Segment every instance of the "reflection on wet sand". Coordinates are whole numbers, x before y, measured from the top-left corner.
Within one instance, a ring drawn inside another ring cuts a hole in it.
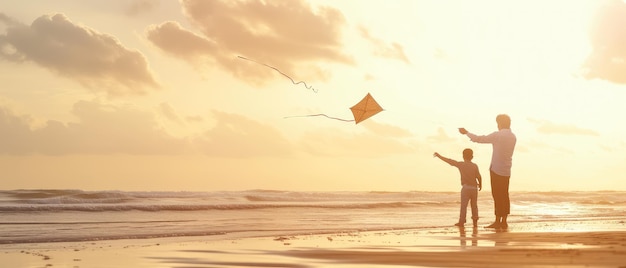
[[[460,240],[460,246],[464,248],[465,247],[467,246],[467,240],[471,240],[471,246],[478,246],[478,237],[477,239],[478,232],[478,228],[473,226],[471,234],[471,238],[468,239],[467,236],[466,228],[462,227],[459,227],[459,231],[460,237],[459,242]]]

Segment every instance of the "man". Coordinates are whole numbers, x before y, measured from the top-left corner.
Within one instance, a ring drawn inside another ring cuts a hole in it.
[[[510,128],[511,120],[509,116],[505,114],[501,114],[496,117],[498,130],[488,135],[479,136],[469,132],[464,128],[459,128],[460,133],[468,136],[471,141],[478,143],[488,143],[492,144],[492,155],[490,167],[491,189],[494,202],[495,222],[486,228],[508,228],[507,218],[510,213],[509,182],[511,174],[512,158],[516,142],[516,137]]]

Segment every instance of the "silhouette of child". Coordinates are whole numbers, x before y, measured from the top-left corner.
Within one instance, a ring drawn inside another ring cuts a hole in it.
[[[472,218],[474,227],[477,227],[478,215],[478,211],[477,200],[478,192],[482,187],[482,179],[477,165],[471,161],[473,158],[473,152],[470,148],[463,150],[463,157],[464,161],[460,162],[442,156],[435,151],[434,156],[451,165],[457,167],[460,173],[462,186],[461,193],[461,204],[459,220],[455,225],[456,226],[463,227],[466,221],[467,207],[468,203],[471,203]]]

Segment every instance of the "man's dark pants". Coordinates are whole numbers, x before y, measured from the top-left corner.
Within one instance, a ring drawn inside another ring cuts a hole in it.
[[[494,202],[494,210],[496,217],[502,217],[506,216],[510,214],[509,184],[510,176],[501,176],[490,170],[491,186],[492,195]]]

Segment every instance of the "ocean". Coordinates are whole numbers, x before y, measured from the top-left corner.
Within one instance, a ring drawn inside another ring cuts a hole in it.
[[[414,229],[430,229],[451,226],[459,220],[460,193],[456,192],[424,192],[420,191],[398,192],[308,192],[261,190],[237,191],[187,192],[109,191],[57,190],[11,190],[0,192],[0,244],[40,243],[196,236],[202,236],[208,239],[218,239],[259,236],[276,236],[383,230]],[[614,227],[626,229],[626,192],[616,191],[596,191],[592,192],[512,192],[509,222],[512,227],[530,224],[555,226],[563,230],[589,222],[605,222]],[[479,196],[480,225],[488,225],[493,219],[493,204],[489,191],[480,191]],[[472,215],[468,207],[468,219]]]

